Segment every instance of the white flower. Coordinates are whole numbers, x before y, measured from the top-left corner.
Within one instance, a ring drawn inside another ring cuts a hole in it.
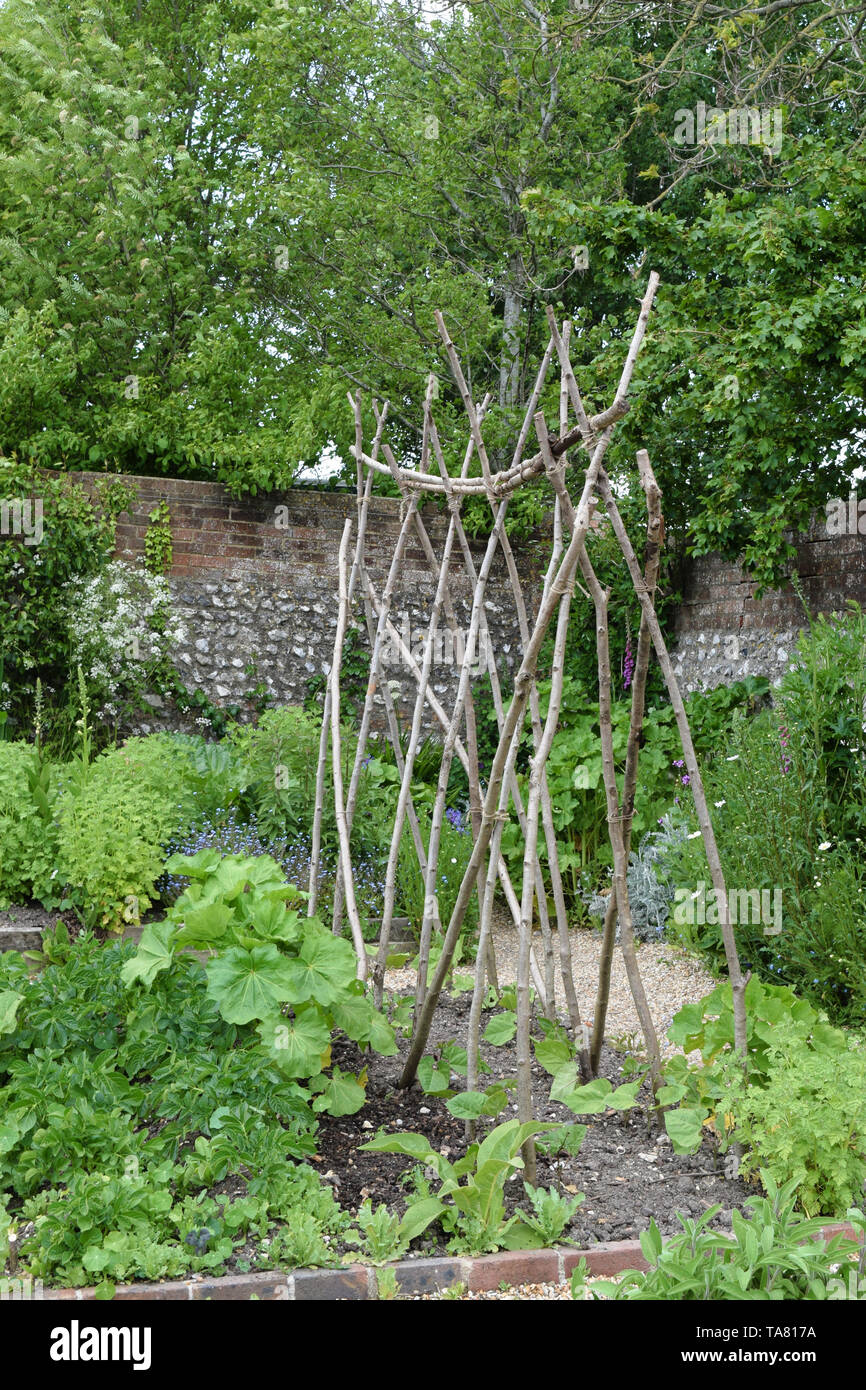
[[[689,840],[700,837],[702,833],[701,830],[697,830],[697,831],[690,833],[687,837]]]
[[[818,846],[819,851],[823,852],[828,850],[832,847],[831,842],[823,842]]]
[[[716,808],[720,808],[726,805],[726,801],[723,799],[715,802],[714,804]]]

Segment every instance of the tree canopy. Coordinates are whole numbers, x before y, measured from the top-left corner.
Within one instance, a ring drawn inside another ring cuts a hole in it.
[[[238,493],[283,486],[331,445],[346,458],[353,430],[346,389],[389,400],[394,447],[413,458],[429,374],[437,376],[437,421],[448,458],[457,458],[460,411],[432,314],[441,308],[475,395],[495,393],[486,426],[492,450],[506,453],[547,337],[546,306],[575,321],[573,358],[592,409],[609,397],[635,303],[650,268],[662,273],[662,291],[611,466],[624,468],[636,447],[650,448],[671,525],[697,550],[744,556],[760,579],[772,578],[785,554],[781,534],[846,486],[863,428],[864,58],[861,40],[866,4],[607,0],[491,0],[432,9],[413,0],[321,0],[302,6],[284,0],[7,0],[0,44],[0,234],[7,273],[0,291],[0,448],[47,466],[217,477]]]

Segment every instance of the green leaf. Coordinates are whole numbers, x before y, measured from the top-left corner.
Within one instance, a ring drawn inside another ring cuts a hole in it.
[[[211,848],[204,848],[192,856],[181,854],[174,854],[164,863],[164,872],[173,875],[181,875],[198,880],[204,880],[219,867],[222,857],[218,850]]]
[[[611,1108],[624,1111],[633,1107],[636,1102],[637,1093],[642,1083],[640,1078],[633,1082],[621,1085],[615,1089],[607,1099],[607,1106]]]
[[[330,1042],[330,1030],[321,1013],[315,1005],[297,1011],[293,1019],[281,1017],[263,1020],[258,1027],[258,1031],[269,1054],[284,1075],[288,1077],[310,1077],[322,1071],[322,1057]]]
[[[399,1230],[401,1239],[405,1242],[409,1242],[419,1236],[423,1231],[447,1209],[446,1204],[435,1197],[429,1197],[416,1202],[409,1206],[400,1223]]]
[[[355,1041],[367,1043],[380,1055],[389,1056],[396,1055],[398,1050],[393,1029],[385,1019],[364,996],[345,995],[330,1006],[330,1012],[335,1026],[341,1029]]]
[[[437,1064],[434,1058],[430,1056],[425,1056],[420,1059],[417,1071],[418,1081],[425,1093],[429,1095],[440,1096],[450,1090],[450,1069]]]
[[[655,1264],[662,1250],[662,1239],[656,1221],[652,1219],[649,1228],[640,1233],[640,1243],[645,1258],[650,1265]]]
[[[328,933],[317,934],[305,938],[297,960],[286,961],[287,977],[291,982],[289,998],[293,1003],[302,1003],[314,997],[318,1003],[327,1006],[339,1001],[344,990],[356,977],[356,957],[350,944]]]
[[[583,1086],[572,1089],[567,1088],[567,1076],[572,1074],[573,1069],[569,1067],[556,1075],[551,1092],[551,1099],[560,1101],[576,1114],[590,1114],[603,1112],[611,1104],[612,1084],[605,1078],[598,1078]]]
[[[137,980],[141,980],[144,985],[149,988],[157,974],[171,966],[173,959],[173,941],[176,929],[173,923],[168,920],[148,925],[143,932],[136,954],[122,966],[120,974],[124,983],[129,987]]]
[[[224,936],[233,915],[231,909],[222,902],[213,902],[197,907],[191,907],[184,912],[184,924],[177,933],[175,940],[176,946],[187,945],[204,948]]]
[[[661,1087],[657,1092],[655,1098],[657,1103],[660,1105],[677,1104],[686,1094],[687,1090],[686,1086],[680,1083],[672,1083]]]
[[[425,1136],[412,1132],[402,1134],[378,1134],[371,1140],[358,1146],[360,1150],[376,1152],[390,1152],[407,1155],[418,1160],[426,1160],[439,1157],[438,1153],[434,1150]]]
[[[703,1120],[706,1116],[706,1112],[685,1108],[666,1111],[664,1117],[666,1130],[671,1140],[675,1152],[683,1154],[692,1152],[701,1144]]]
[[[0,993],[0,1034],[11,1033],[16,1029],[16,1014],[24,996],[13,991],[5,990]]]
[[[15,1126],[8,1124],[0,1124],[0,1154],[10,1152],[17,1144],[21,1137],[21,1131]]]
[[[275,1006],[283,1002],[295,1002],[295,981],[291,968],[297,963],[286,960],[275,945],[269,943],[250,950],[232,948],[213,961],[208,968],[207,993],[216,1003],[223,1018],[229,1023],[242,1024],[257,1019],[267,1019],[277,1011]]]
[[[466,1076],[468,1069],[468,1061],[466,1049],[452,1041],[443,1043],[440,1050],[442,1061],[447,1064],[451,1071],[459,1075]],[[479,1066],[479,1071],[485,1070],[484,1066]]]
[[[353,1074],[343,1072],[336,1066],[333,1073],[313,1102],[313,1110],[318,1113],[325,1112],[337,1117],[353,1114],[362,1108],[366,1097],[364,1088]]]
[[[555,1038],[546,1038],[535,1043],[535,1053],[538,1063],[552,1075],[556,1075],[557,1071],[571,1062],[573,1058],[573,1052],[569,1045],[564,1040]]]
[[[488,1098],[484,1092],[466,1091],[457,1094],[444,1102],[446,1107],[452,1115],[459,1119],[466,1120],[477,1119],[483,1115],[487,1114]]]
[[[483,1040],[492,1046],[500,1047],[512,1040],[516,1032],[516,1018],[511,1012],[495,1016],[489,1023],[483,1035]]]
[[[508,1251],[539,1249],[544,1248],[546,1243],[544,1235],[539,1228],[531,1223],[522,1212],[518,1212],[503,1230],[501,1241],[502,1247]]]

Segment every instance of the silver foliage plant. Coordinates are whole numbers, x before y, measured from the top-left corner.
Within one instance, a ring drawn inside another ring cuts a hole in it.
[[[637,850],[630,853],[627,881],[635,937],[643,941],[656,941],[662,938],[666,929],[675,889],[666,865],[672,853],[686,838],[686,828],[680,820],[674,820],[669,812],[661,820],[659,830],[649,832],[643,837]],[[607,907],[607,897],[596,893],[585,897],[590,914],[603,918]],[[619,941],[619,922],[615,938]]]

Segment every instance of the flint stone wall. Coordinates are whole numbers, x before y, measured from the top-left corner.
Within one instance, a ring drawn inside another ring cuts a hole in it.
[[[131,515],[123,513],[117,528],[117,556],[130,560],[142,558],[149,511],[164,497],[170,510],[174,562],[168,576],[177,613],[186,627],[186,641],[175,650],[174,661],[189,690],[201,689],[216,705],[245,704],[248,692],[260,681],[275,703],[304,703],[311,680],[330,671],[338,612],[338,550],[346,518],[356,519],[355,492],[296,489],[237,502],[215,483],[138,476],[129,479],[140,495]],[[401,636],[410,635],[418,663],[435,587],[416,533],[411,533],[392,601],[392,622]],[[504,563],[497,555],[488,587],[486,618],[500,676],[509,683],[519,664],[519,634]],[[400,503],[393,498],[371,498],[366,549],[367,568],[377,593],[382,594],[400,529]],[[462,648],[446,636],[434,653],[431,686],[448,712],[457,688]],[[520,548],[516,557],[532,617],[541,591],[537,576],[549,549],[542,536]],[[471,596],[458,546],[454,546],[449,589],[461,633],[468,630]],[[392,650],[385,667],[389,679],[399,684],[396,700],[402,721],[411,720],[415,687],[414,677]],[[421,512],[435,551],[441,555],[449,517],[428,506]],[[154,696],[154,723],[136,726],[139,733],[166,726],[169,717]],[[358,592],[352,617],[366,644],[363,605]],[[84,473],[73,476],[90,491],[99,475]],[[486,543],[470,544],[479,567]],[[247,672],[254,661],[256,676]]]
[[[682,602],[675,615],[673,659],[684,693],[709,689],[753,675],[767,677],[776,685],[794,660],[797,638],[807,624],[803,606],[788,578],[781,589],[767,592],[761,599],[755,598],[756,585],[737,567],[714,556],[692,558],[687,569]],[[811,614],[844,612],[849,599],[866,607],[866,536],[852,526],[845,534],[828,534],[826,516],[818,515],[807,532],[788,537],[798,550],[788,572],[797,576]]]
[[[337,554],[345,519],[356,515],[354,492],[293,490],[235,502],[219,484],[135,476],[139,499],[130,516],[124,513],[117,530],[118,556],[131,560],[142,557],[149,512],[164,497],[170,508],[173,552],[169,583],[188,636],[174,657],[187,687],[202,690],[216,705],[239,704],[251,714],[247,694],[259,680],[276,703],[304,703],[311,680],[330,671],[337,614]],[[790,583],[757,599],[756,586],[738,567],[711,555],[690,560],[685,574],[682,603],[675,614],[671,642],[675,669],[685,694],[761,674],[776,684],[793,660],[797,639],[805,624],[804,610]],[[866,606],[866,534],[858,534],[856,510],[849,534],[829,535],[824,516],[816,517],[807,533],[791,537],[798,550],[791,570],[797,574],[811,612],[841,612],[850,598]],[[435,586],[417,538],[413,533],[406,550],[392,604],[392,621],[402,636],[409,635],[418,662]],[[493,567],[485,609],[500,677],[508,684],[519,664],[519,634],[503,560],[499,554]],[[394,499],[373,498],[370,506],[366,555],[376,592],[382,593],[400,527],[400,503]],[[543,529],[515,550],[531,617],[540,595],[540,578],[549,556],[549,537]],[[432,688],[448,711],[456,691],[461,651],[446,638],[433,666]],[[404,723],[411,719],[415,686],[413,677],[391,649],[387,677],[398,683],[397,705]],[[456,546],[449,589],[462,633],[469,627],[470,592]],[[436,552],[441,554],[448,516],[429,505],[422,513]],[[138,727],[141,732],[165,726],[170,717],[154,696],[154,723]],[[356,599],[353,617],[366,645],[362,603]],[[73,476],[91,491],[98,474],[83,473]],[[477,569],[486,546],[471,542]],[[425,730],[433,727],[425,711]]]

